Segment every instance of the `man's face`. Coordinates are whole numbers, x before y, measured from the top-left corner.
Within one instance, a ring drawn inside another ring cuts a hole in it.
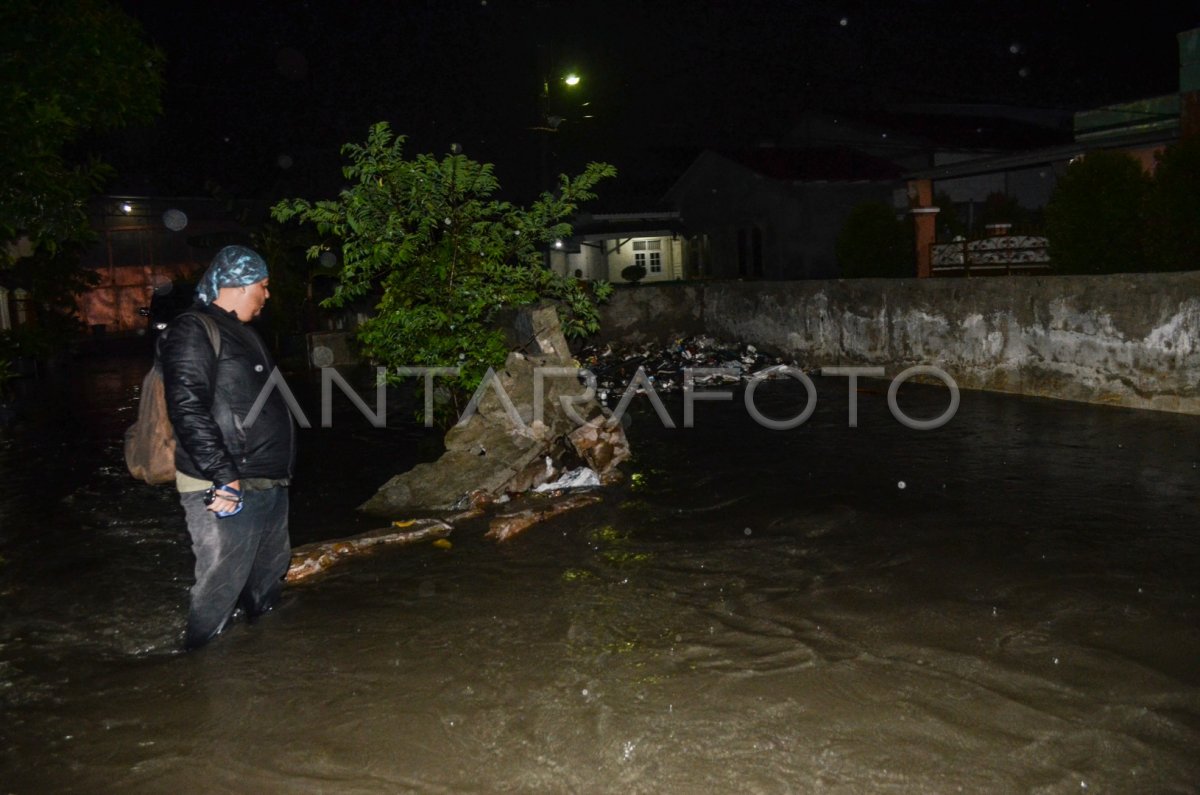
[[[224,310],[234,312],[239,320],[244,323],[248,323],[260,315],[267,299],[269,298],[269,279],[265,278],[260,281],[247,286],[229,287],[221,287],[214,304]]]
[[[246,309],[249,313],[249,320],[259,316],[269,296],[269,278],[265,278],[259,282],[254,283],[246,288]]]

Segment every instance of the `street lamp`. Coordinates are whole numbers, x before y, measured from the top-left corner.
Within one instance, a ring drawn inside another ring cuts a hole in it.
[[[558,132],[560,125],[567,120],[565,116],[554,112],[551,93],[551,76],[546,74],[543,81],[540,97],[540,117],[538,126],[533,128],[541,133],[540,152],[540,180],[542,189],[547,190],[552,187],[550,162],[552,155],[550,148],[549,134]],[[569,89],[577,86],[583,81],[579,73],[571,71],[553,80],[556,84],[560,82]]]
[[[560,124],[567,119],[563,116],[552,112],[551,91],[551,80],[548,75],[543,81],[540,97],[540,104],[541,126],[537,128],[549,132],[555,132]],[[576,73],[571,71],[557,80],[569,88],[573,88],[579,85],[583,79]]]

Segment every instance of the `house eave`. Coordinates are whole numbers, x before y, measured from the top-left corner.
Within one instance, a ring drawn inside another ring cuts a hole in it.
[[[931,179],[935,180],[974,176],[1023,168],[1048,165],[1101,149],[1133,148],[1171,143],[1178,139],[1178,124],[1174,126],[1146,131],[1139,131],[1124,135],[1114,135],[1078,140],[1074,143],[1025,152],[983,158],[924,169],[906,174],[903,178],[907,180]]]

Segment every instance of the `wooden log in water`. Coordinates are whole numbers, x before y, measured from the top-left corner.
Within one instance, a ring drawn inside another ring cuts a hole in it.
[[[378,545],[408,545],[449,536],[453,528],[452,523],[469,520],[482,515],[486,502],[448,517],[444,520],[431,518],[395,523],[391,526],[372,530],[355,536],[308,544],[293,549],[290,566],[286,576],[287,584],[300,583],[327,570],[340,561],[367,553]],[[522,510],[499,515],[492,519],[485,537],[501,542],[509,540],[533,525],[572,510],[601,501],[601,495],[590,493],[554,498],[537,498],[541,504]]]
[[[500,542],[508,541],[533,525],[575,509],[602,501],[598,494],[580,494],[562,498],[546,504],[523,510],[494,516],[484,537]]]
[[[286,583],[295,584],[325,571],[340,560],[363,554],[374,547],[382,545],[407,545],[444,537],[450,534],[452,527],[446,522],[435,519],[418,519],[411,522],[397,523],[388,527],[371,530],[355,536],[308,544],[293,549],[290,567],[286,576]]]

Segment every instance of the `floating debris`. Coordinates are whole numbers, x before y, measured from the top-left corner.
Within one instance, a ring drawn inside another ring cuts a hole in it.
[[[286,582],[292,585],[325,571],[339,561],[364,554],[376,546],[412,544],[432,538],[442,539],[452,531],[451,524],[435,519],[421,519],[408,522],[396,522],[391,526],[369,531],[355,536],[303,545],[293,550],[289,569],[286,576]]]
[[[796,364],[760,352],[754,345],[725,343],[705,335],[679,339],[667,346],[655,345],[624,347],[613,344],[586,347],[580,350],[577,358],[581,366],[591,371],[597,377],[597,397],[606,407],[619,401],[641,367],[656,392],[670,392],[683,389],[685,385],[685,370],[720,370],[726,372],[694,374],[691,382],[696,385],[733,384],[749,380],[757,376],[778,377],[789,367],[798,368]],[[645,391],[638,386],[638,393]]]
[[[551,518],[565,512],[596,503],[601,501],[601,496],[594,494],[577,494],[560,500],[536,507],[512,513],[497,515],[491,521],[485,537],[500,542],[508,541],[533,525]]]

